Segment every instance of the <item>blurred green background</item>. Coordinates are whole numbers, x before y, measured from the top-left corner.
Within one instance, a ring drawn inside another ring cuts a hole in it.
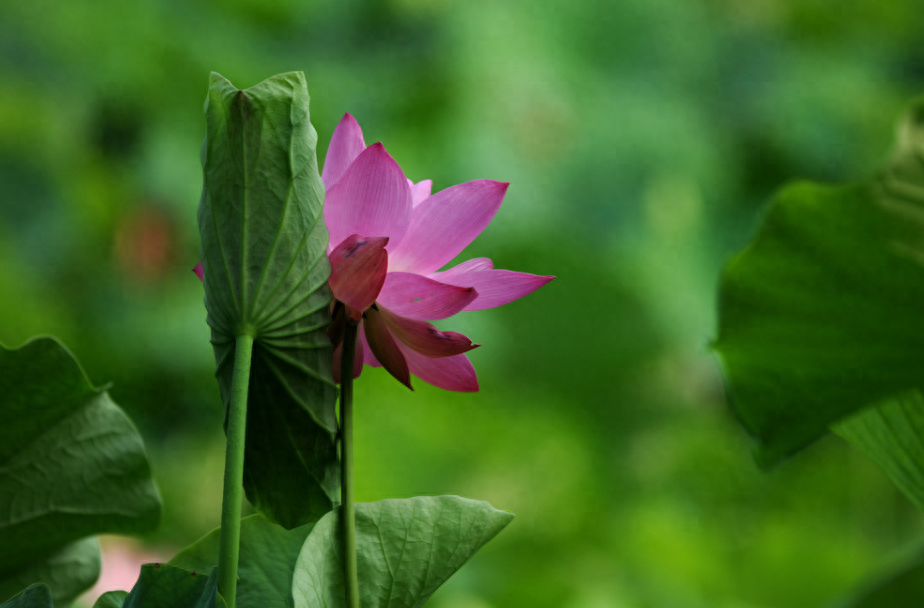
[[[728,414],[716,364],[707,350],[714,328],[715,289],[723,260],[747,242],[773,189],[794,176],[829,181],[864,178],[887,153],[894,123],[906,101],[924,90],[921,2],[728,0],[688,1],[343,0],[335,3],[292,0],[3,0],[0,4],[0,342],[14,347],[36,334],[56,334],[71,347],[95,384],[112,383],[111,394],[135,419],[148,443],[166,509],[161,531],[143,541],[147,551],[166,557],[218,524],[224,436],[200,285],[190,270],[198,258],[196,211],[201,185],[198,152],[204,132],[202,109],[210,70],[219,71],[242,89],[280,71],[305,71],[322,158],[336,121],[348,110],[360,121],[368,143],[381,140],[413,181],[432,178],[437,189],[480,177],[513,183],[494,222],[460,258],[488,255],[500,267],[559,277],[539,292],[500,309],[460,315],[443,324],[485,345],[471,354],[483,387],[476,395],[443,393],[419,381],[411,394],[380,370],[367,368],[357,386],[357,499],[451,493],[481,499],[518,514],[516,521],[431,599],[433,608],[793,608],[825,606],[920,545],[922,518],[873,466],[832,437],[775,470],[761,473],[750,459],[747,439]]]

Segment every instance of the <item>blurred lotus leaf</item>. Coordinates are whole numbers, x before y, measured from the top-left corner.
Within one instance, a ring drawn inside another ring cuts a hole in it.
[[[897,145],[891,159],[873,180],[855,185],[833,187],[804,183],[787,187],[778,195],[753,243],[728,264],[721,283],[719,335],[714,346],[724,367],[731,406],[742,424],[757,439],[757,460],[771,465],[818,438],[833,424],[855,412],[924,385],[924,207],[924,103],[918,102],[910,109],[899,128]],[[890,452],[889,458],[901,456],[898,444],[882,444],[879,449]],[[879,423],[864,419],[867,428]]]
[[[142,440],[131,421],[102,388],[93,388],[70,353],[55,339],[40,337],[13,351],[0,346],[0,392],[5,420],[0,430],[0,508],[0,596],[8,597],[37,580],[48,584],[58,605],[66,605],[95,582],[100,568],[99,548],[95,538],[86,537],[101,533],[144,533],[153,530],[159,521],[161,504],[152,479]]]

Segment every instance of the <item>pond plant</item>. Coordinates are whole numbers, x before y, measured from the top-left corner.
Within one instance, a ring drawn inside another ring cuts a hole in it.
[[[316,133],[311,123],[305,76],[293,71],[240,91],[220,75],[212,74],[206,105],[207,134],[202,149],[204,185],[198,215],[201,245],[196,274],[202,280],[227,437],[221,526],[163,563],[145,564],[134,587],[101,595],[95,607],[418,608],[473,554],[511,522],[513,515],[480,501],[445,495],[355,504],[353,486],[353,383],[366,365],[380,367],[409,389],[416,379],[450,391],[478,391],[476,372],[465,353],[478,346],[466,336],[431,324],[462,312],[505,305],[545,285],[553,278],[498,269],[485,257],[444,268],[489,224],[502,203],[508,184],[486,180],[468,182],[433,193],[431,181],[410,182],[380,142],[367,146],[358,122],[348,113],[335,129],[322,172],[318,170]],[[776,196],[753,242],[726,266],[719,290],[719,332],[712,346],[724,372],[732,412],[754,441],[754,456],[762,466],[773,467],[830,431],[840,435],[877,463],[910,499],[924,508],[924,102],[918,101],[901,121],[893,154],[874,178],[846,186],[788,185]],[[145,533],[157,525],[161,506],[138,431],[104,390],[91,385],[68,350],[53,338],[37,338],[16,349],[0,348],[0,390],[6,422],[0,430],[0,542],[0,596],[3,608],[46,608],[69,605],[99,574],[99,549],[94,533]],[[924,558],[920,557],[841,602],[841,608],[909,606],[924,600]],[[257,512],[242,518],[244,495]]]
[[[430,180],[412,183],[380,143],[366,146],[358,123],[348,113],[336,128],[321,173],[304,74],[284,73],[241,91],[218,74],[212,74],[206,104],[207,133],[202,149],[204,185],[198,213],[201,245],[196,274],[202,280],[220,393],[225,406],[226,452],[221,527],[178,553],[169,563],[145,564],[133,589],[104,593],[95,606],[350,607],[418,607],[481,547],[509,523],[514,516],[480,501],[453,496],[420,497],[356,504],[353,497],[352,385],[365,365],[381,367],[410,389],[413,377],[449,391],[478,391],[476,372],[465,353],[479,345],[460,333],[438,330],[432,323],[465,311],[501,306],[535,291],[553,278],[494,268],[489,258],[477,258],[443,270],[494,218],[508,184],[478,179],[433,193]],[[0,384],[7,416],[17,421],[5,428],[3,494],[10,520],[0,530],[0,538],[21,552],[0,566],[0,595],[7,597],[28,586],[3,607],[66,606],[99,575],[99,548],[89,533],[144,533],[158,523],[160,504],[138,432],[104,390],[91,387],[73,357],[56,341],[46,337],[0,353]],[[244,494],[257,513],[241,518]]]

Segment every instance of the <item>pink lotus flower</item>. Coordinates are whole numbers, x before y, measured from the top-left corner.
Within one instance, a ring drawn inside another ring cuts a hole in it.
[[[380,142],[366,147],[359,124],[347,113],[334,131],[321,176],[326,188],[325,219],[330,235],[329,255],[333,272],[329,282],[335,299],[330,333],[334,346],[334,379],[339,382],[344,322],[359,324],[353,377],[360,376],[363,365],[382,366],[410,389],[410,373],[435,386],[454,391],[478,391],[477,375],[465,352],[479,346],[460,333],[441,331],[428,322],[447,318],[464,310],[480,310],[503,305],[535,291],[553,278],[497,269],[488,258],[475,258],[446,270],[439,271],[485,229],[498,209],[509,184],[482,179],[457,185],[431,195],[432,181],[410,182]]]
[[[432,181],[410,182],[380,142],[366,147],[359,124],[347,113],[334,130],[322,174],[326,190],[325,219],[330,235],[328,250],[332,271],[329,283],[334,296],[329,334],[334,345],[334,378],[339,384],[344,323],[349,322],[359,325],[353,375],[358,378],[364,365],[382,367],[411,389],[411,373],[434,386],[454,391],[478,391],[477,375],[465,352],[479,346],[460,333],[439,330],[427,321],[446,319],[464,310],[480,310],[499,306],[528,295],[554,278],[493,268],[489,258],[474,258],[447,270],[439,271],[485,229],[498,209],[509,184],[482,179],[457,185],[431,195]],[[203,277],[201,262],[193,269],[201,281]]]

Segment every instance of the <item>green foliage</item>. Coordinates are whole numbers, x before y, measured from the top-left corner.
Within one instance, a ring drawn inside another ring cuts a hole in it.
[[[924,315],[920,314],[924,295],[924,152],[923,107],[920,103],[910,110],[901,127],[895,152],[883,171],[868,183],[842,187],[824,187],[811,184],[792,185],[779,194],[754,242],[727,266],[721,285],[719,334],[715,347],[723,364],[732,406],[744,427],[757,439],[757,459],[764,464],[774,463],[822,435],[830,425],[867,406],[924,385]],[[899,447],[882,445],[881,449],[892,453]]]
[[[141,533],[151,531],[158,522],[161,508],[140,436],[127,416],[112,402],[106,391],[92,387],[69,352],[53,338],[42,338],[31,341],[15,351],[0,347],[0,393],[3,397],[4,423],[0,429],[0,466],[5,472],[0,478],[0,584],[0,592],[5,598],[37,579],[49,583],[58,603],[67,603],[94,583],[99,571],[99,550],[95,540],[84,537],[100,533]]]
[[[294,72],[273,77],[241,92],[220,75],[212,74],[206,106],[207,133],[202,152],[204,186],[198,214],[207,308],[222,397],[227,407],[231,383],[236,335],[247,333],[255,338],[249,391],[244,480],[246,492],[253,505],[288,528],[316,520],[338,500],[338,467],[334,437],[337,426],[335,412],[336,388],[332,380],[332,351],[325,330],[329,320],[330,293],[327,285],[330,269],[326,254],[328,236],[322,213],[324,191],[316,161],[317,135],[309,120],[309,99],[303,73]]]
[[[101,565],[99,544],[95,537],[87,537],[64,546],[59,550],[51,552],[42,558],[27,562],[21,567],[14,569],[0,581],[0,598],[10,597],[30,585],[41,581],[53,590],[55,600],[59,607],[68,605],[82,593],[94,584],[100,573]]]
[[[835,608],[905,608],[911,605],[917,605],[924,596],[924,556],[919,555],[896,571],[889,574],[847,600],[837,604]]]
[[[144,564],[141,569],[140,577],[124,601],[123,608],[222,608],[226,604],[217,591],[217,570],[213,570],[210,576],[206,576],[200,572],[191,571],[165,564]]]
[[[110,591],[101,595],[94,604],[92,608],[122,608],[123,605],[128,595],[127,591],[116,590],[118,591]]]
[[[904,394],[863,410],[832,426],[832,430],[855,446],[880,467],[896,485],[920,507],[924,510],[924,399],[919,391],[911,391]]]
[[[468,559],[512,520],[513,515],[494,509],[487,503],[451,496],[382,501],[356,504],[357,541],[360,593],[363,607],[388,606],[398,608],[419,606]],[[344,590],[342,569],[340,520],[337,511],[333,511],[318,522],[287,531],[258,514],[242,519],[237,607],[242,608],[305,608],[313,606],[342,606]],[[217,563],[220,530],[215,530],[172,558],[171,565],[202,571]]]
[[[271,522],[258,513],[241,520],[241,541],[236,604],[237,608],[292,608],[293,604],[291,587],[295,564],[306,538],[313,528],[313,523],[287,530]],[[192,545],[182,551],[171,560],[170,564],[189,570],[206,571],[218,564],[220,529],[216,529]]]
[[[0,54],[5,71],[0,106],[0,340],[17,345],[36,332],[54,331],[76,347],[89,377],[114,381],[111,395],[141,427],[165,500],[165,522],[149,544],[183,546],[217,526],[222,444],[215,436],[214,358],[202,317],[201,285],[188,270],[200,256],[190,205],[201,192],[201,170],[189,152],[202,143],[203,78],[210,68],[243,85],[288,69],[305,69],[321,155],[344,110],[360,119],[371,142],[382,138],[413,180],[434,178],[434,190],[480,176],[513,182],[498,218],[464,257],[489,255],[499,267],[560,275],[544,295],[484,314],[464,314],[450,327],[486,344],[471,355],[483,387],[477,396],[442,394],[423,385],[414,400],[369,368],[357,388],[357,500],[462,491],[517,512],[518,520],[426,606],[729,608],[819,608],[923,529],[920,516],[869,463],[838,440],[824,440],[771,475],[757,475],[744,450],[740,429],[729,426],[714,364],[701,354],[702,337],[713,328],[716,278],[721,259],[747,240],[757,210],[781,181],[797,174],[830,181],[862,176],[883,156],[896,107],[921,89],[920,2],[863,0],[832,6],[824,2],[432,2],[317,3],[232,0],[201,3],[100,1],[96,2],[0,2]],[[167,221],[162,248],[136,235],[159,224]],[[575,496],[596,508],[575,507]]]
[[[48,585],[41,583],[37,583],[27,588],[18,595],[3,603],[0,608],[53,608],[54,604],[51,590]]]
[[[497,510],[486,503],[453,496],[440,496],[356,504],[356,537],[360,603],[365,608],[418,608],[483,545],[490,540],[514,518],[512,514]],[[340,539],[340,520],[338,512],[332,511],[317,523],[305,542],[297,561],[292,587],[296,608],[310,608],[315,606],[344,607],[344,588]]]

